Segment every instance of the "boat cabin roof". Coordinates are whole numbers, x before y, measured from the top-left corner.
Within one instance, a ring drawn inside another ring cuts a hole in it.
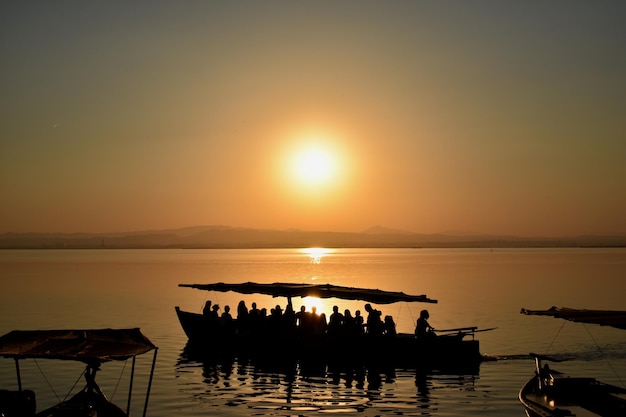
[[[626,311],[606,310],[596,310],[578,309],[563,307],[551,307],[550,309],[544,310],[529,310],[522,308],[520,313],[528,315],[535,315],[550,316],[575,322],[587,323],[613,327],[626,330]]]
[[[0,337],[0,356],[18,358],[43,358],[81,361],[89,364],[98,363],[114,360],[124,360],[147,352],[157,347],[137,328],[129,329],[47,330],[14,330]]]
[[[430,299],[425,295],[409,295],[402,292],[385,291],[377,289],[372,289],[349,287],[327,284],[281,283],[263,284],[259,283],[247,282],[238,284],[232,283],[192,284],[179,284],[179,287],[186,287],[210,291],[226,292],[231,291],[243,294],[261,294],[270,295],[274,297],[303,297],[332,298],[367,301],[377,304],[388,304],[405,301],[408,302],[416,302],[437,303],[437,300]]]

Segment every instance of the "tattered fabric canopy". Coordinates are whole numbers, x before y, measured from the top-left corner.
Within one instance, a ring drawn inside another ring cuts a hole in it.
[[[425,295],[409,295],[402,292],[396,292],[340,286],[328,284],[314,284],[280,283],[263,284],[248,282],[237,284],[220,283],[206,284],[179,284],[180,287],[186,287],[210,291],[226,292],[231,291],[243,294],[261,294],[270,295],[274,297],[303,297],[332,298],[366,301],[377,304],[388,304],[398,302],[416,302],[437,303],[437,300],[430,299]]]
[[[132,329],[107,329],[85,330],[39,330],[25,331],[15,330],[0,337],[0,356],[19,358],[43,358],[81,361],[87,363],[97,363],[115,360],[125,360],[131,357],[145,353],[157,347],[137,328]]]
[[[550,316],[571,321],[609,326],[626,330],[626,311],[604,310],[594,310],[552,307],[550,309],[544,310],[529,310],[522,308],[521,313],[528,315],[535,315]]]

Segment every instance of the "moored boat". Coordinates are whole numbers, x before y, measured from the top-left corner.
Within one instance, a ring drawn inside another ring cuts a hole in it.
[[[203,344],[205,351],[229,352],[239,356],[273,356],[324,360],[362,363],[383,362],[405,367],[426,366],[446,366],[478,363],[483,359],[474,333],[491,329],[480,330],[476,327],[465,327],[438,331],[438,335],[421,341],[412,334],[389,332],[352,332],[343,330],[339,332],[306,332],[294,327],[277,331],[239,331],[236,322],[231,328],[235,331],[226,331],[212,323],[203,314],[183,311],[176,305],[175,310],[181,325],[191,344]],[[266,294],[275,297],[286,297],[289,308],[293,297],[337,298],[343,300],[357,300],[379,304],[389,304],[399,302],[413,302],[434,303],[438,302],[423,295],[409,295],[405,293],[322,284],[301,284],[279,283],[267,284],[249,283],[237,284],[215,283],[211,284],[179,284],[179,286],[209,291],[232,291],[243,294]]]
[[[0,356],[15,359],[17,382],[17,391],[0,390],[0,414],[4,417],[51,417],[64,416],[87,417],[128,417],[130,411],[136,356],[155,350],[144,403],[143,416],[146,415],[149,396],[156,359],[157,348],[138,328],[130,329],[49,330],[32,330],[25,331],[15,330],[0,337]],[[86,382],[84,388],[70,398],[40,412],[36,412],[36,400],[34,391],[23,388],[22,379],[19,364],[20,359],[50,359],[80,361],[86,365],[84,376]],[[124,361],[133,358],[126,411],[108,399],[96,382],[96,374],[104,362],[113,361]]]
[[[535,359],[535,373],[519,392],[519,400],[524,406],[528,416],[537,417],[586,416],[619,417],[626,416],[626,389],[621,387],[601,382],[591,377],[580,377],[570,376],[550,368],[546,361],[558,362],[558,359],[536,354],[531,354]],[[550,316],[576,322],[605,325],[626,330],[626,312],[621,311],[591,310],[553,307],[546,310],[521,310],[521,314],[532,315]]]

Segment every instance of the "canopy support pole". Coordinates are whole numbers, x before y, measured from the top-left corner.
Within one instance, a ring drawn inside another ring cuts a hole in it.
[[[130,379],[129,391],[128,395],[127,406],[127,414],[130,414],[130,408],[131,402],[132,392],[134,377],[136,360],[136,356],[133,356],[132,361],[132,365]]]
[[[150,377],[148,383],[147,391],[146,396],[143,414],[143,417],[147,416],[146,415],[149,397],[150,392],[153,378],[156,360],[158,350],[155,346],[155,350],[152,364],[151,368]]]
[[[544,389],[543,384],[541,368],[541,362],[539,357],[535,356],[536,373],[538,382],[538,387],[540,391]]]
[[[18,389],[21,393],[22,389],[21,374],[19,366],[19,360],[16,356],[14,359],[15,359],[16,372],[18,385]]]

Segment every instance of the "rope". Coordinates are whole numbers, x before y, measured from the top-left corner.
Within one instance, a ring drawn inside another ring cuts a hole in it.
[[[583,323],[583,325],[589,336],[604,359],[611,370],[618,380],[621,386],[624,387],[624,383],[608,358],[604,353],[604,352],[600,346],[596,341],[589,329],[587,325]]]
[[[111,395],[110,400],[112,401],[116,393],[123,375],[127,364],[127,361],[123,361],[123,366],[116,384]]]
[[[546,351],[545,354],[547,354],[552,347],[559,335],[564,326],[565,326],[566,322],[564,319],[560,327]]]
[[[68,392],[63,400],[64,401],[66,401],[68,397],[74,389],[83,376],[83,374],[86,372],[84,371],[83,370]]]
[[[411,319],[412,326],[415,327],[417,319],[415,315],[413,315],[413,312],[408,304],[406,306],[409,313],[409,315]]]
[[[35,362],[36,366],[40,372],[44,379],[55,396],[60,403],[61,401],[61,400],[50,383],[43,371],[39,365],[38,361],[35,358],[34,360],[34,364]]]

